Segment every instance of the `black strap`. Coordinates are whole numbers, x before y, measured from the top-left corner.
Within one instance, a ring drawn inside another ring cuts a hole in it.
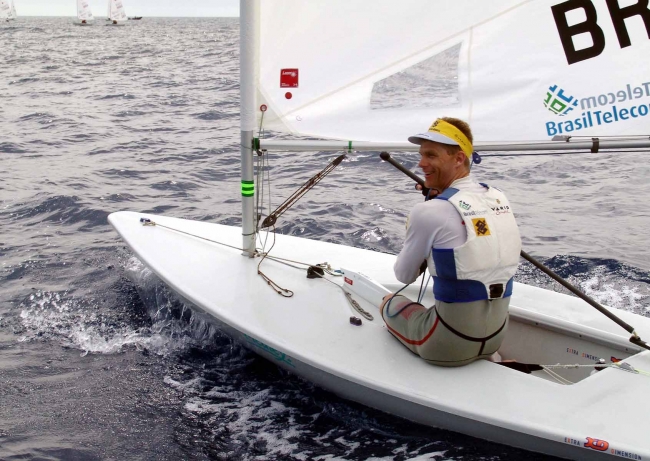
[[[458,331],[452,327],[442,318],[437,310],[436,306],[433,306],[434,309],[438,318],[443,325],[450,331],[456,335],[468,341],[481,343],[481,347],[479,351],[478,355],[481,355],[486,342],[496,336],[504,329],[508,319],[507,316],[500,328],[490,335],[482,338],[477,338],[466,335]]]
[[[597,153],[599,150],[599,138],[592,138],[592,142],[591,153]]]

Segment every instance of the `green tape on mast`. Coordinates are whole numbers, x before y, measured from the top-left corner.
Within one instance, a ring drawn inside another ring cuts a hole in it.
[[[255,187],[254,185],[254,181],[250,181],[242,180],[241,183],[241,190],[242,196],[246,197],[250,197],[254,196],[254,191]]]

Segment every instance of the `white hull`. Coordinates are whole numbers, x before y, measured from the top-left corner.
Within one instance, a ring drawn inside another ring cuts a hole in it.
[[[407,419],[530,450],[575,459],[604,459],[627,453],[650,460],[650,444],[646,435],[650,422],[650,377],[609,368],[589,377],[590,367],[555,371],[576,384],[560,385],[542,371],[529,375],[482,360],[461,368],[433,367],[409,352],[387,332],[374,307],[356,298],[376,318],[359,327],[349,324],[349,316],[358,315],[349,305],[341,289],[321,279],[307,279],[304,271],[267,259],[260,268],[275,282],[295,292],[292,298],[279,297],[256,272],[259,259],[245,257],[237,250],[157,226],[144,226],[138,221],[144,216],[171,228],[237,247],[241,246],[241,228],[127,212],[111,213],[108,219],[144,264],[198,311],[251,350],[287,369],[339,395]],[[579,299],[517,283],[511,303],[511,322],[501,353],[504,359],[516,359],[520,362],[548,364],[594,364],[594,357],[617,357],[642,370],[650,370],[650,352],[641,352],[627,341],[626,332]],[[311,240],[279,235],[271,255],[312,264],[328,261],[334,268],[347,267],[363,272],[393,291],[401,287],[391,272],[395,256]],[[616,314],[635,327],[642,338],[650,337],[650,319],[614,309]],[[589,437],[607,443],[606,451],[585,447]],[[412,288],[411,297],[417,297],[417,288]],[[341,285],[341,278],[329,278]]]

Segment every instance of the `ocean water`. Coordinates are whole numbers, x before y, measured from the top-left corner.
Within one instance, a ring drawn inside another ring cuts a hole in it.
[[[0,27],[0,460],[110,460],[114,459],[199,460],[495,460],[548,459],[543,456],[433,428],[420,426],[341,399],[277,368],[197,319],[128,250],[107,222],[108,213],[121,210],[141,211],[233,225],[239,224],[239,147],[238,23],[236,19],[146,19],[120,27],[73,27],[70,18],[23,18]],[[650,260],[646,254],[650,219],[644,199],[650,194],[650,169],[642,154],[609,153],[553,156],[486,157],[473,174],[507,191],[519,221],[525,248],[602,303],[649,316]],[[380,161],[376,153],[354,154],[281,218],[277,228],[283,233],[393,253],[399,252],[410,207],[421,200],[409,180]],[[274,204],[278,204],[337,153],[270,154]],[[527,264],[522,264],[516,280],[559,291],[559,287]],[[418,160],[414,154],[393,155],[414,170]]]

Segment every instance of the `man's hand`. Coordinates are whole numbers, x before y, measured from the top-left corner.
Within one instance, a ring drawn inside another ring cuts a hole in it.
[[[382,302],[379,307],[380,313],[381,314],[383,315],[383,310],[387,302],[394,296],[395,296],[395,293],[389,293],[382,298]]]
[[[428,200],[436,197],[440,192],[436,189],[432,189],[424,187],[420,184],[416,184],[414,189],[421,191],[421,193],[425,196],[425,200]]]

